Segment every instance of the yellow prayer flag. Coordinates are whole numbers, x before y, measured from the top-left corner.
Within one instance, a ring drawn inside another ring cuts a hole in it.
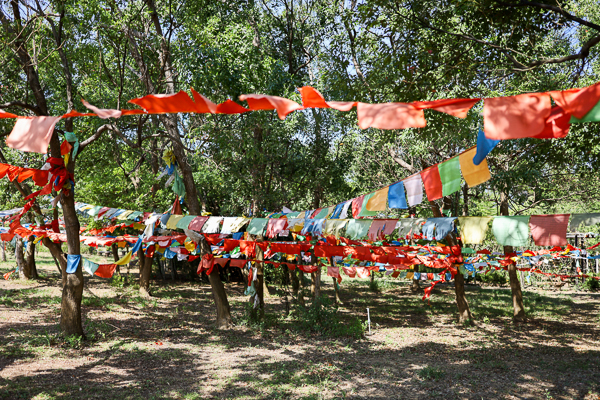
[[[474,187],[491,179],[491,175],[488,166],[486,158],[478,165],[473,164],[473,159],[476,154],[476,147],[458,156],[462,174],[469,187]]]
[[[124,265],[130,262],[130,261],[132,257],[132,253],[130,250],[125,256],[115,263],[117,265]]]
[[[384,187],[386,188],[381,189],[374,193],[374,194],[368,201],[365,208],[369,211],[385,211],[387,204],[388,195],[389,187]]]
[[[171,215],[166,224],[167,229],[176,229],[177,223],[185,216],[181,215]]]
[[[414,272],[410,271],[412,272],[407,272],[406,278],[409,280],[412,280],[414,277]]]

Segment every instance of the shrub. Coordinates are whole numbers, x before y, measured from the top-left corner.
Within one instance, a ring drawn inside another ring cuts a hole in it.
[[[497,270],[486,273],[488,274],[477,274],[477,278],[481,280],[481,282],[497,286],[502,286],[508,283],[508,278],[505,271],[495,271]]]

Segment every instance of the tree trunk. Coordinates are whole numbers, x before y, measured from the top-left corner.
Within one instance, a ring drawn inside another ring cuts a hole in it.
[[[219,328],[229,328],[232,323],[231,312],[224,286],[219,274],[218,266],[215,266],[208,278],[211,286],[213,297],[217,311],[217,315],[216,326]],[[201,256],[211,253],[210,246],[204,239],[199,243],[201,251]]]
[[[6,242],[2,241],[2,245],[0,250],[1,252],[1,258],[2,262],[6,262],[7,261],[6,254]]]
[[[18,268],[18,275],[20,279],[30,279],[30,274],[27,267],[25,260],[24,253],[24,243],[21,237],[16,236],[15,247],[15,252],[16,264]]]
[[[411,291],[415,292],[419,292],[421,288],[419,282],[419,280],[413,278],[412,280],[411,287]]]
[[[31,236],[28,240],[28,244],[27,249],[25,255],[25,260],[26,270],[29,275],[27,279],[38,279],[38,274],[36,266],[35,257],[36,244],[34,242],[34,236]]]
[[[265,264],[261,261],[263,261],[265,256],[262,248],[256,246],[256,284],[253,286],[256,291],[256,296],[258,296],[258,316],[262,319],[265,315],[265,291],[267,290],[265,284]]]
[[[142,248],[138,249],[139,269],[139,291],[142,296],[146,297],[150,297],[150,292],[149,288],[150,284],[150,278],[152,269],[153,257],[146,257]]]
[[[523,301],[523,297],[520,283],[517,274],[516,264],[513,263],[508,266],[508,271],[513,303],[513,320],[516,322],[526,322],[526,316]],[[509,212],[508,199],[505,193],[501,193],[500,215],[508,216]],[[514,252],[513,246],[504,246],[504,253],[509,254]]]
[[[116,243],[112,243],[111,247],[113,258],[115,262],[119,261],[120,258],[118,252],[118,247]],[[120,267],[118,264],[114,272],[120,275]]]
[[[473,318],[466,298],[464,284],[464,277],[458,272],[455,276],[455,286],[456,302],[458,307],[459,315],[459,323],[465,323],[471,321]],[[434,217],[441,217],[442,215],[440,211],[435,202],[431,201],[430,200],[430,204]],[[452,246],[456,246],[457,244],[456,238],[455,238],[453,233],[451,233],[446,236],[447,243]]]
[[[296,295],[297,297],[300,286],[300,284],[297,273],[297,268],[293,269],[295,270],[290,271],[291,280],[292,284],[292,292],[295,297]]]
[[[333,284],[335,293],[335,303],[339,305],[343,305],[343,303],[339,295],[339,286],[337,282],[336,278],[332,277]]]

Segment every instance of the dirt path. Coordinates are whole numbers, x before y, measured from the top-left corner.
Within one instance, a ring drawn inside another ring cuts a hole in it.
[[[262,324],[250,324],[245,317],[247,300],[239,283],[226,285],[237,326],[227,331],[213,330],[214,313],[209,286],[196,283],[153,283],[154,297],[149,300],[139,298],[134,290],[110,286],[109,281],[87,276],[83,307],[87,341],[65,340],[58,335],[60,284],[55,267],[47,264],[41,271],[49,278],[38,282],[0,281],[0,399],[164,399],[336,399],[419,399],[424,398],[467,399],[600,399],[600,295],[581,293],[524,292],[530,323],[514,326],[510,319],[510,292],[505,289],[469,288],[468,297],[478,325],[466,328],[454,323],[455,309],[451,287],[436,288],[429,304],[410,291],[405,281],[384,281],[380,292],[369,292],[367,280],[345,280],[340,287],[344,305],[337,314],[329,307],[319,323],[327,328],[319,331],[292,316],[284,317],[284,299],[276,294],[267,299],[267,319]],[[355,324],[366,320],[366,307],[370,307],[373,334],[356,340],[344,334],[355,331]],[[333,299],[332,283],[326,280],[325,295]],[[333,318],[341,319],[334,325],[327,322]]]

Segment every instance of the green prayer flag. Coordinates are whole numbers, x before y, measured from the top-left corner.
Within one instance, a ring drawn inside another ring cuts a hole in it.
[[[372,220],[365,220],[351,219],[347,226],[346,234],[349,238],[355,240],[366,236],[367,235],[372,223]]]
[[[368,211],[366,207],[367,204],[370,199],[374,196],[376,192],[372,193],[364,196],[360,213],[359,212],[358,217],[376,216],[378,213],[378,211]]]
[[[443,196],[447,196],[460,190],[461,184],[461,179],[460,164],[458,156],[451,159],[438,165],[439,172],[442,183],[442,192]]]
[[[502,216],[493,218],[492,231],[498,243],[503,246],[517,246],[519,247],[528,246],[529,242],[529,222],[530,216]]]
[[[264,218],[252,218],[247,228],[247,232],[250,234],[257,235],[263,235],[264,230],[269,220],[270,219]]]
[[[178,229],[188,229],[188,227],[192,220],[196,218],[196,216],[194,215],[189,215],[184,217],[177,222],[176,227]]]

